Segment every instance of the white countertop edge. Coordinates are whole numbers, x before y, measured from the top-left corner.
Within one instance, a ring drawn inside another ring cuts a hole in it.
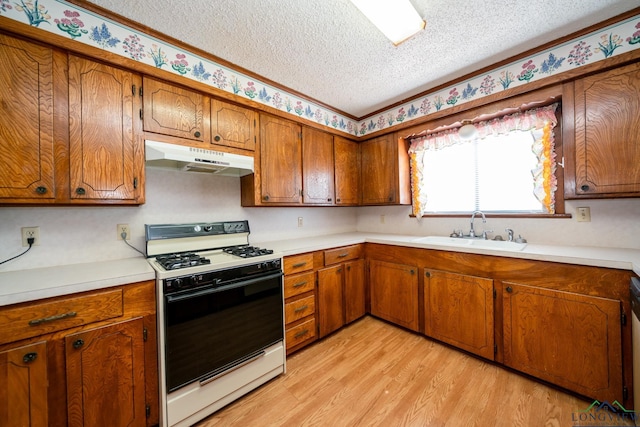
[[[640,276],[640,250],[590,247],[530,244],[522,251],[518,252],[420,243],[415,241],[424,236],[406,235],[397,235],[360,232],[307,237],[277,241],[251,242],[255,245],[272,249],[286,256],[364,243],[374,243],[428,249],[525,259],[629,270]],[[155,271],[144,257],[47,267],[14,271],[0,272],[0,307],[7,305],[105,288],[155,279],[156,275]]]
[[[144,257],[99,262],[74,264],[4,272],[0,273],[0,307],[2,306],[52,297],[66,295],[155,279],[155,272]]]
[[[424,236],[383,234],[360,232],[302,238],[293,240],[264,242],[264,246],[268,246],[281,252],[286,256],[361,243],[373,243],[457,252],[554,262],[629,270],[640,276],[640,250],[630,249],[552,245],[528,244],[523,251],[511,251],[429,244],[414,241]]]

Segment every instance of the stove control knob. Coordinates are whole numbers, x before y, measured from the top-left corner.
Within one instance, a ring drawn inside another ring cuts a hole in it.
[[[174,289],[178,289],[182,288],[183,284],[183,280],[180,278],[176,278],[172,280],[170,286]]]
[[[201,227],[200,225],[196,225],[195,227],[194,225],[194,231],[199,232],[201,231]]]
[[[210,225],[205,225],[207,226],[203,226],[205,227],[203,228],[205,232],[210,232],[212,230],[212,226]]]

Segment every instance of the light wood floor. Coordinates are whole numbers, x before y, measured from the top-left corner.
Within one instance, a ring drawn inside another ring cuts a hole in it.
[[[591,402],[580,399],[437,343],[417,334],[411,333],[368,316],[288,358],[286,375],[279,377],[210,416],[196,426],[202,427],[239,426],[443,426],[578,426],[574,414],[587,408]]]

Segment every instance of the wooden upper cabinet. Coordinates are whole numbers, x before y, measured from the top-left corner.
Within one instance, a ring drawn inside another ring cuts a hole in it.
[[[493,279],[470,276],[429,269],[424,270],[424,296],[425,334],[439,340],[492,360],[494,359],[494,308],[493,285]]]
[[[256,130],[258,115],[256,111],[213,99],[211,103],[211,143],[213,144],[253,151],[255,150],[256,138]]]
[[[54,164],[54,70],[53,53],[51,49],[0,34],[0,96],[0,203],[8,199],[33,199],[37,202],[41,200],[53,199],[55,195]]]
[[[568,185],[569,197],[640,197],[640,62],[580,79],[575,82],[575,148],[572,153],[575,157],[575,185]]]
[[[209,143],[210,139],[210,98],[201,93],[176,86],[152,78],[144,77],[144,131],[200,142]]]
[[[396,138],[394,134],[388,134],[360,143],[361,155],[361,175],[362,197],[361,201],[363,205],[407,204],[411,204],[408,146],[404,140]]]
[[[72,201],[86,202],[90,200],[110,200],[121,203],[142,203],[144,194],[144,143],[139,115],[140,107],[140,98],[137,90],[142,82],[140,76],[127,71],[78,57],[69,56],[69,115],[70,189]]]
[[[334,136],[334,153],[335,191],[335,205],[358,205],[360,202],[360,151],[358,143],[339,136]]]
[[[48,427],[48,403],[47,348],[45,341],[0,352],[0,404],[0,426],[15,426]]]
[[[302,160],[301,137],[301,127],[294,122],[267,115],[261,113],[260,118],[260,175],[261,203],[268,204],[300,204],[302,199]]]
[[[303,190],[304,194],[303,201],[306,204],[319,204],[330,205],[334,204],[334,158],[333,135],[308,127],[302,127]]]
[[[526,373],[569,389],[594,399],[623,402],[623,384],[620,301],[604,298],[540,288],[509,282],[503,282],[504,356],[505,364]]]

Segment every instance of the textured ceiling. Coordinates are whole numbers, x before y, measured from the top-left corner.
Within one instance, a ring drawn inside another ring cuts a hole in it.
[[[139,0],[133,1],[111,0],[91,0],[97,5],[203,50],[234,64],[358,118],[461,76],[640,6],[639,0],[447,0],[411,0],[415,7],[427,22],[426,30],[398,46],[394,46],[347,0]]]

